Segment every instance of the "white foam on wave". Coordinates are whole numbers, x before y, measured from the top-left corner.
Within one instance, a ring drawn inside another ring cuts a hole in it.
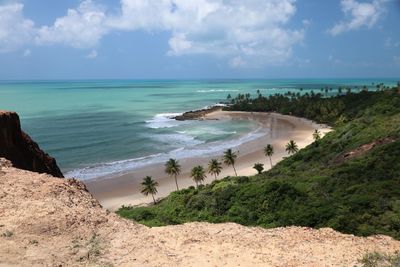
[[[121,174],[127,171],[146,166],[153,163],[158,163],[153,160],[163,155],[159,153],[160,154],[154,154],[149,156],[130,159],[111,162],[93,164],[93,165],[78,169],[73,170],[65,173],[65,178],[75,178],[83,180],[87,180],[91,179],[98,178],[115,174]]]
[[[133,171],[140,168],[154,164],[163,163],[167,161],[170,158],[182,159],[194,157],[199,157],[214,156],[220,154],[222,155],[223,151],[229,148],[235,149],[242,144],[256,139],[266,135],[265,129],[260,128],[238,138],[225,141],[219,141],[207,143],[201,143],[197,144],[193,143],[189,146],[183,146],[166,153],[160,153],[148,156],[105,163],[94,164],[84,168],[74,170],[66,173],[65,175],[68,179],[73,177],[78,179],[85,180],[95,179],[119,175]]]
[[[226,135],[237,134],[237,131],[227,131],[219,130],[215,130],[211,132],[209,132],[210,134],[219,135]]]
[[[218,92],[237,92],[241,90],[238,89],[211,89],[207,90],[198,90],[195,92],[202,93]]]
[[[213,155],[220,154],[222,155],[223,151],[230,148],[234,149],[238,148],[241,144],[255,140],[267,134],[264,129],[260,128],[254,131],[242,136],[238,138],[225,141],[218,141],[207,143],[206,144],[194,147],[190,147],[182,150],[175,151],[171,151],[169,154],[173,157],[179,159],[189,158],[194,157],[201,157]]]
[[[180,115],[182,115],[182,113],[159,113],[161,114],[156,114],[151,120],[147,120],[146,122],[146,126],[150,128],[156,129],[161,128],[169,128],[178,126],[182,123],[178,121],[173,118]]]
[[[261,88],[256,90],[263,91],[282,91],[282,93],[286,92],[287,91],[294,91],[294,88],[283,88],[277,87],[274,87],[270,88]]]
[[[214,108],[212,107],[226,107],[229,105],[222,103],[216,103],[214,104],[205,106],[200,109],[201,110]]]
[[[185,133],[184,131],[180,132],[177,131],[174,135],[174,133],[166,134],[156,134],[148,136],[152,139],[162,143],[171,144],[179,146],[185,146],[183,147],[198,145],[204,143],[204,141],[199,140],[192,136]]]
[[[177,132],[182,133],[188,133],[192,135],[201,135],[205,134],[210,135],[226,135],[237,134],[237,131],[227,131],[219,129],[215,127],[213,127],[207,126],[209,127],[204,127],[194,130],[187,131],[181,132],[177,131]]]

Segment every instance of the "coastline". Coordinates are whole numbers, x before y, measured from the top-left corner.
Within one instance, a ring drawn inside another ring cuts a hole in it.
[[[258,123],[261,130],[266,133],[254,140],[243,143],[236,148],[232,147],[233,151],[239,151],[237,162],[235,166],[238,174],[244,176],[254,175],[258,172],[252,168],[255,163],[259,162],[264,164],[264,170],[270,169],[269,159],[264,156],[263,149],[268,143],[273,144],[275,152],[272,158],[274,165],[288,155],[285,150],[285,144],[292,139],[298,144],[299,148],[303,148],[313,142],[312,134],[315,129],[319,129],[323,135],[331,130],[328,126],[315,123],[307,119],[274,113],[229,111],[215,110],[204,115],[204,119],[209,120],[252,120]],[[104,178],[100,180],[88,180],[84,182],[89,190],[93,195],[106,209],[115,210],[124,205],[146,205],[152,202],[151,197],[145,197],[140,192],[140,185],[142,178],[148,175],[152,176],[159,184],[157,198],[161,198],[165,197],[176,189],[174,179],[168,176],[164,172],[164,164],[154,164],[136,170],[129,173],[118,176]],[[191,168],[197,165],[207,166],[208,162],[212,157],[206,157],[186,158],[179,161],[182,167],[181,175],[178,176],[178,182],[180,189],[186,188],[195,184],[190,177],[190,172]],[[223,169],[218,178],[222,178],[234,175],[232,167],[223,165]],[[205,181],[205,184],[213,182],[214,178],[208,175]],[[222,154],[213,156],[221,161]]]
[[[206,108],[195,110],[185,112],[180,115],[174,117],[173,119],[178,120],[176,121],[195,120],[200,120],[207,119],[207,116],[215,112],[221,111],[222,110],[224,106],[221,104],[216,104]]]

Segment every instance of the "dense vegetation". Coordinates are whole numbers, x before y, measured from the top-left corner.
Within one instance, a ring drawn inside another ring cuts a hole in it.
[[[250,94],[240,94],[234,98],[228,97],[228,101],[230,105],[226,110],[239,111],[264,112],[277,112],[282,114],[293,115],[310,119],[320,123],[325,123],[333,125],[339,120],[345,121],[347,119],[351,119],[356,117],[358,112],[375,103],[377,96],[382,95],[378,92],[369,92],[365,89],[358,93],[352,93],[349,91],[345,94],[339,93],[334,97],[326,97],[320,93],[308,92],[304,94],[296,93],[290,91],[284,94],[278,94],[265,97],[259,91],[256,98],[250,98]],[[386,92],[391,91],[386,89]]]
[[[227,177],[205,186],[194,187],[174,192],[154,206],[138,208],[124,207],[117,212],[122,216],[152,226],[183,223],[191,221],[234,222],[246,225],[256,225],[264,227],[273,227],[293,225],[316,227],[331,227],[342,232],[359,235],[388,234],[400,240],[400,95],[396,89],[382,91],[353,93],[325,99],[319,95],[297,95],[264,97],[260,95],[255,99],[245,98],[233,100],[232,110],[272,111],[302,116],[333,125],[334,130],[321,139],[282,161],[269,171],[252,177]],[[267,156],[265,162],[269,163]]]

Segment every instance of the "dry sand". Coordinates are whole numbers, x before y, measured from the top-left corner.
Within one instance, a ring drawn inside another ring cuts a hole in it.
[[[312,134],[315,129],[319,129],[323,135],[330,131],[330,128],[325,125],[318,124],[306,119],[274,113],[216,111],[207,115],[204,119],[232,120],[232,124],[237,120],[255,120],[265,135],[255,140],[244,143],[233,149],[240,152],[235,166],[238,174],[245,176],[257,174],[256,170],[252,168],[254,164],[258,162],[263,163],[266,170],[270,168],[270,164],[269,159],[264,156],[263,148],[268,144],[273,144],[275,152],[272,158],[273,164],[278,162],[288,155],[285,150],[286,143],[290,140],[295,140],[300,149],[313,142]],[[159,184],[157,198],[165,197],[170,193],[176,189],[174,178],[170,177],[165,174],[163,164],[156,164],[141,168],[127,174],[99,179],[84,181],[89,190],[100,203],[106,208],[110,210],[115,210],[124,205],[144,205],[152,202],[151,196],[145,197],[140,193],[140,184],[143,178],[148,175],[152,176]],[[197,165],[207,166],[210,157],[184,159],[179,161],[182,167],[182,173],[178,178],[178,182],[180,189],[196,185],[190,177],[190,172],[191,168]],[[219,177],[233,176],[234,172],[231,166],[224,166],[223,170]],[[204,183],[211,183],[215,178],[209,175]],[[213,157],[221,160],[223,154]]]
[[[294,227],[267,229],[256,227],[246,227],[231,223],[218,224],[202,223],[192,223],[175,226],[149,228],[121,218],[101,208],[97,201],[86,191],[82,183],[72,180],[55,178],[45,174],[39,174],[12,168],[4,159],[0,159],[1,174],[0,175],[0,266],[305,266],[309,267],[330,266],[360,266],[357,261],[367,252],[393,253],[400,250],[400,242],[386,236],[357,237],[339,233],[327,228],[317,230],[303,227]]]

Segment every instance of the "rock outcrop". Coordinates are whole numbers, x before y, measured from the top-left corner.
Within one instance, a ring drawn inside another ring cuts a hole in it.
[[[58,179],[46,174],[40,174],[14,168],[5,159],[0,159],[0,266],[316,266],[360,266],[357,261],[368,252],[393,253],[400,250],[400,242],[386,236],[357,237],[339,233],[327,227],[319,230],[303,227],[294,227],[267,229],[256,227],[247,227],[232,223],[217,224],[203,223],[192,223],[181,225],[150,228],[122,218],[103,209],[79,181],[67,179]]]
[[[190,111],[186,112],[181,115],[175,116],[174,119],[179,121],[192,120],[200,120],[204,118],[207,114],[217,111],[222,110],[223,107],[221,106],[212,106],[212,107],[199,110]]]
[[[18,114],[10,111],[0,111],[0,157],[3,157],[11,161],[14,167],[41,173],[46,173],[56,177],[62,178],[63,175],[56,163],[56,160],[41,150],[36,142],[33,141],[27,134],[22,131]]]

